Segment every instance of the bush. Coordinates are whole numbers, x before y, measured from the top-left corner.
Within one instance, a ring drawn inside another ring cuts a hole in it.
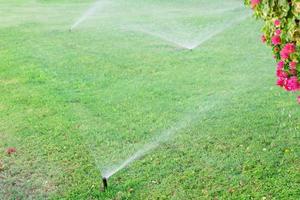
[[[299,80],[300,74],[300,64],[299,66],[300,50],[300,0],[245,0],[245,4],[253,9],[255,17],[264,21],[263,34],[261,38],[262,42],[266,43],[271,46],[274,54],[274,57],[278,63],[276,72],[277,78],[277,85],[285,89],[285,90],[294,92],[300,90],[300,84]],[[300,95],[297,100],[300,104]]]

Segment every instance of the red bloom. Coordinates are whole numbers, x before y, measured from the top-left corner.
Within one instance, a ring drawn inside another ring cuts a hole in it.
[[[274,36],[273,36],[271,40],[273,41],[271,42],[275,45],[277,45],[281,44],[281,40],[280,36],[276,35]]]
[[[282,60],[285,60],[289,58],[290,54],[294,53],[296,49],[295,46],[295,44],[291,43],[287,43],[281,51],[280,54]]]
[[[296,69],[297,64],[298,63],[293,61],[289,63],[290,69]]]
[[[283,49],[280,53],[281,59],[284,60],[288,59],[289,58],[289,54],[285,51]]]
[[[260,0],[251,0],[251,7],[254,8],[262,1]]]
[[[290,52],[290,54],[295,52],[296,48],[294,43],[287,43],[284,48],[289,54]]]
[[[10,148],[7,148],[6,152],[8,155],[12,155],[10,154],[16,153],[16,148],[14,147],[9,147]]]
[[[290,68],[289,73],[294,76],[297,75],[297,70],[295,69],[291,69]]]
[[[283,61],[279,61],[277,65],[277,69],[280,70],[282,70],[285,64],[285,62]]]
[[[262,35],[261,37],[261,41],[264,43],[266,43],[267,40],[265,35]]]
[[[278,78],[277,83],[278,86],[283,87],[285,83],[285,79],[281,78]]]
[[[281,23],[280,20],[279,21],[278,19],[274,21],[274,25],[277,27],[279,27]]]
[[[295,76],[290,77],[289,80],[288,78],[286,82],[285,89],[288,91],[295,91],[299,90],[300,84],[299,86],[298,78]]]
[[[276,36],[277,35],[281,35],[281,30],[279,29],[275,31]]]
[[[287,78],[288,76],[288,74],[284,71],[280,69],[277,69],[276,74],[278,78]]]

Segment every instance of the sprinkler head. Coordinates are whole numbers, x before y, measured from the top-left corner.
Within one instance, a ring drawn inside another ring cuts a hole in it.
[[[104,192],[107,188],[108,187],[107,178],[106,177],[102,177],[102,181],[103,185],[101,188],[102,191]]]

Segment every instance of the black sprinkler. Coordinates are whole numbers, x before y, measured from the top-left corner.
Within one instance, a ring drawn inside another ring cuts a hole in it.
[[[107,178],[103,177],[102,176],[103,188],[102,186],[102,191],[105,191],[107,189],[108,185]]]

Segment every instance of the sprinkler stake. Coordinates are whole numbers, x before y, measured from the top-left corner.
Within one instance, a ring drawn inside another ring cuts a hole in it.
[[[103,177],[102,176],[103,187],[101,187],[102,191],[104,192],[107,188],[108,187],[107,178]]]

